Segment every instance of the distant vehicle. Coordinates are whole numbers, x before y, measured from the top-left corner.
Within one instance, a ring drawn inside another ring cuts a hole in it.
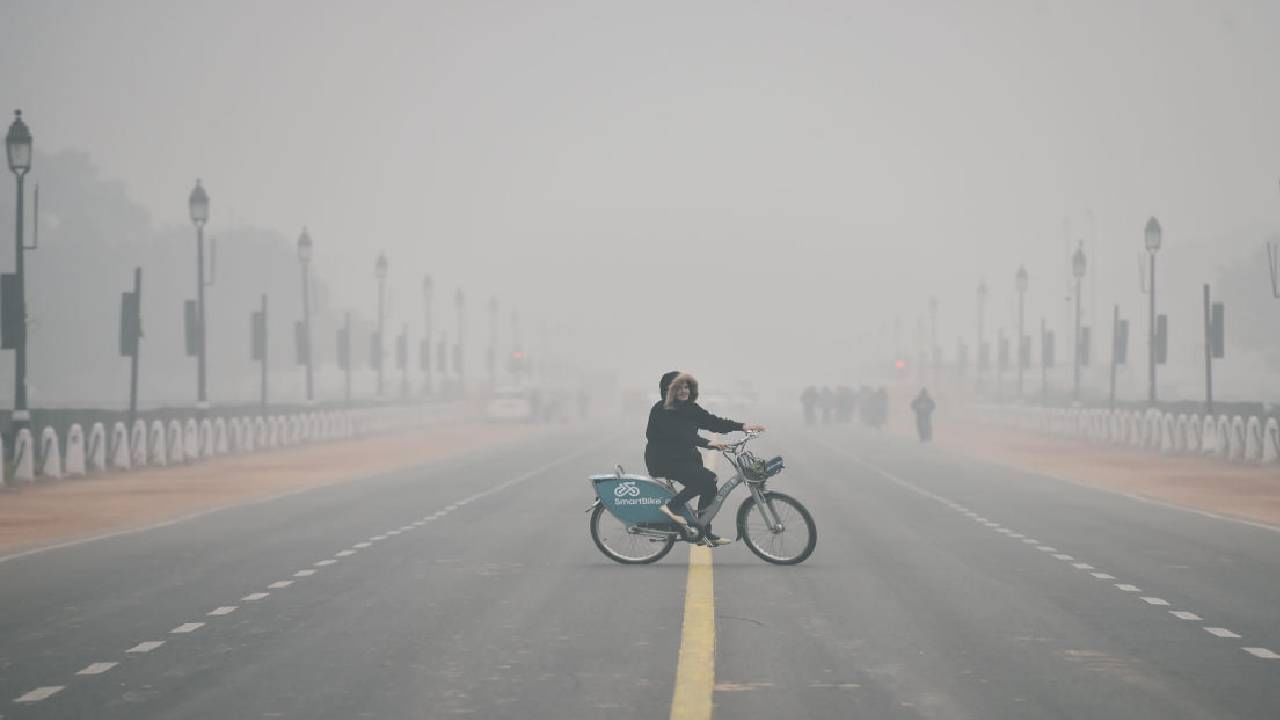
[[[496,388],[486,407],[486,417],[493,421],[509,421],[524,422],[533,419],[533,406],[527,391],[520,387]]]

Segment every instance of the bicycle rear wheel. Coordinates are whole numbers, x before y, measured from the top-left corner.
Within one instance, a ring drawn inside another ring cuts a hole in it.
[[[601,505],[596,507],[590,516],[590,530],[592,538],[599,550],[610,559],[623,564],[645,564],[655,562],[669,553],[675,543],[674,537],[664,538],[629,532],[627,526]]]
[[[810,513],[800,502],[785,494],[770,491],[765,493],[766,507],[760,507],[753,496],[744,501],[738,512],[737,521],[739,533],[747,547],[757,556],[769,563],[783,565],[793,565],[802,562],[810,556],[816,547],[816,526]],[[774,531],[765,519],[764,512],[770,512],[775,521],[781,524],[781,530]]]

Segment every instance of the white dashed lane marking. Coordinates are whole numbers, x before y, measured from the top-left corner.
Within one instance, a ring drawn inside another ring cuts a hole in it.
[[[28,703],[32,703],[42,701],[64,689],[65,686],[47,686],[34,689],[15,699],[15,702]]]
[[[145,641],[125,651],[127,653],[141,654],[150,652],[164,645],[165,641]]]
[[[1042,544],[1037,540],[1015,532],[955,502],[920,487],[841,449],[832,447],[836,451],[847,456],[898,485],[917,494],[936,501],[979,523],[1013,539],[1018,539],[1025,544],[1035,546],[1038,551],[1051,554],[1057,559],[1065,561],[1076,560],[1072,555],[1058,552],[1057,548]],[[1257,647],[1241,647],[1244,651],[1257,658],[1271,660],[1280,658],[1279,654],[1267,648]],[[1218,637],[1236,639],[1242,636],[1226,628],[1203,626],[1204,630]],[[1179,619],[1189,621],[1203,621],[1199,615],[1190,611],[1170,610],[1170,614]],[[1149,605],[1167,607],[1172,603],[1162,598],[1142,595],[1141,599]],[[1122,591],[1136,593],[1142,591],[1136,585],[1115,582],[1114,587]],[[1115,576],[1101,572],[1090,572],[1091,577],[1101,580],[1116,580]],[[1082,570],[1094,570],[1094,566],[1084,562],[1073,562],[1072,567]]]
[[[366,548],[377,542],[422,526],[428,521],[474,501],[501,491],[506,488],[535,476],[565,461],[583,455],[585,450],[568,455],[543,467],[506,481],[458,502],[435,514],[386,533],[372,537],[366,542],[355,544],[355,548]],[[63,690],[65,685],[38,687],[13,700],[19,703],[32,703],[39,702]],[[77,672],[78,677],[102,674],[117,666],[117,662],[97,662],[89,665]],[[164,645],[166,641],[143,641],[123,652],[131,654],[146,654]],[[170,634],[189,634],[205,625],[201,622],[189,622],[169,630]],[[210,616],[225,616],[237,610],[239,606],[219,606],[205,615]],[[271,594],[267,592],[254,592],[243,597],[241,601],[255,601],[267,598]],[[292,579],[272,582],[267,588],[280,590],[293,584]],[[293,577],[306,577],[316,574],[316,569],[304,569],[296,572]],[[336,560],[328,559],[313,563],[313,568],[336,564]],[[357,554],[354,548],[338,552],[335,557],[345,557]]]

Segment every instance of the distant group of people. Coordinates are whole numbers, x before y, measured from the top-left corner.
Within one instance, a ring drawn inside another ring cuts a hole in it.
[[[866,385],[855,390],[847,386],[840,386],[835,389],[825,386],[820,389],[814,386],[804,388],[800,398],[805,422],[810,425],[851,422],[855,413],[865,425],[878,429],[887,422],[889,405],[887,389],[882,386],[874,389]],[[932,438],[932,416],[937,404],[924,387],[910,403],[910,408],[915,416],[917,433],[921,442],[930,442]]]
[[[888,393],[884,387],[874,388],[863,386],[856,390],[847,386],[838,386],[834,390],[827,385],[820,389],[814,386],[809,386],[801,393],[801,403],[806,424],[850,423],[856,415],[865,425],[877,428],[881,427],[887,420],[888,408]]]

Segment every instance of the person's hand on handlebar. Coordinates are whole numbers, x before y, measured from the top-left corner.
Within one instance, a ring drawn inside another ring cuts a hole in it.
[[[749,433],[758,433],[763,432],[767,429],[765,426],[757,424],[745,424],[743,427],[743,431]]]

